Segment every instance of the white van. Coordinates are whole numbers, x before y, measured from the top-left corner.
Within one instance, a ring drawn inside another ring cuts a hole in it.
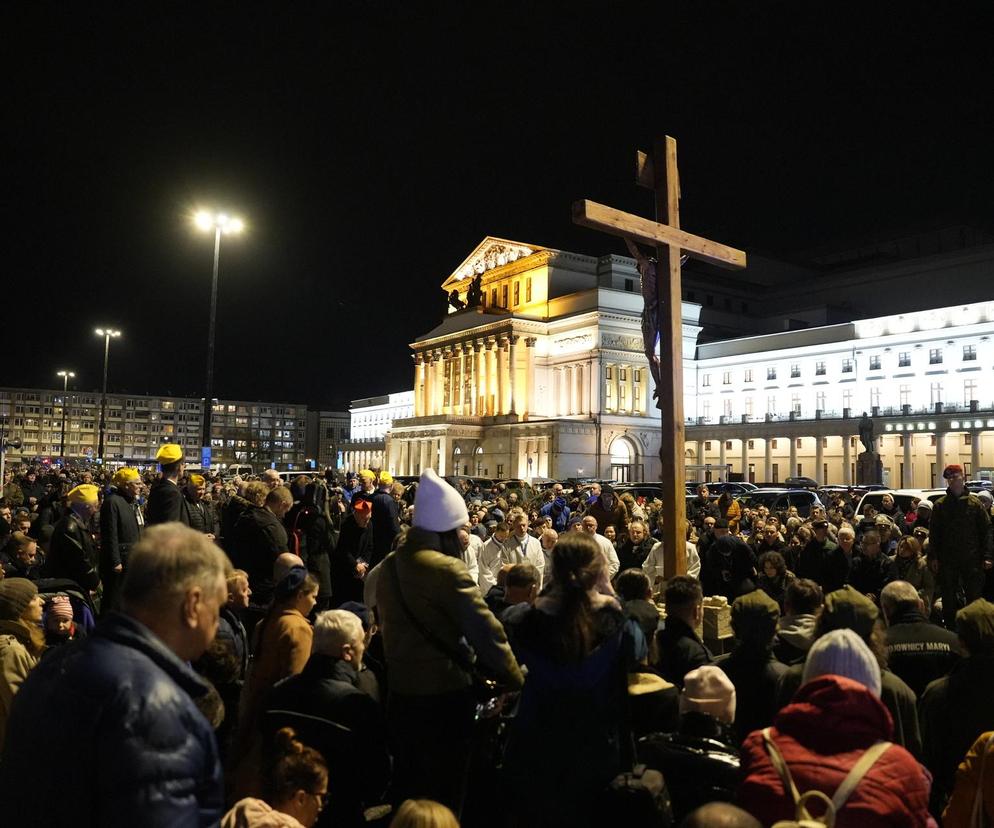
[[[912,498],[926,499],[934,502],[946,493],[946,489],[898,489],[896,490],[876,490],[868,492],[861,498],[857,507],[854,521],[862,520],[865,505],[869,504],[874,506],[879,512],[882,499],[884,495],[889,494],[893,497],[896,504],[904,515],[910,510]]]

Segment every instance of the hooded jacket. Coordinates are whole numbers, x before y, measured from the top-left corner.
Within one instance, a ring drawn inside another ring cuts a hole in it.
[[[818,789],[831,797],[863,753],[878,741],[892,741],[892,720],[885,706],[863,684],[838,676],[821,676],[800,687],[794,700],[775,717],[771,737],[787,763],[799,793]],[[907,751],[895,743],[873,764],[837,815],[836,828],[914,827],[928,825],[929,784],[921,768]],[[742,778],[737,803],[765,825],[794,818],[794,805],[770,759],[760,730],[750,734],[742,746]]]
[[[804,659],[808,650],[816,637],[817,616],[813,614],[800,614],[791,616],[781,616],[774,651],[778,659],[784,663],[790,665]]]

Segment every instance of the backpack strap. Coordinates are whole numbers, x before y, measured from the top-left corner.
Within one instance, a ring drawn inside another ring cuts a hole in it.
[[[770,736],[770,728],[768,727],[762,730],[765,746],[774,767],[781,779],[785,792],[791,796],[792,800],[796,806],[800,798],[800,795],[793,780],[788,766],[782,755]]]
[[[892,742],[879,742],[866,750],[849,772],[832,797],[832,802],[837,813],[843,806],[862,779],[876,761],[892,746]]]

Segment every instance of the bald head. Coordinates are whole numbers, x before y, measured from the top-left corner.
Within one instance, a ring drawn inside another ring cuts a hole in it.
[[[754,817],[737,806],[723,802],[711,802],[697,809],[687,816],[681,824],[682,828],[761,828],[761,823]]]
[[[903,606],[910,608],[917,608],[921,611],[923,607],[920,596],[916,588],[910,582],[897,580],[887,584],[882,591],[880,597],[881,607],[888,619]]]
[[[289,572],[292,568],[298,566],[303,568],[304,562],[300,557],[292,553],[284,552],[277,556],[273,569],[274,583],[279,583]]]

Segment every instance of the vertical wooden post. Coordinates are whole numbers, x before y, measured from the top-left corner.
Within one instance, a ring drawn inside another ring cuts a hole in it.
[[[661,244],[657,246],[657,317],[660,334],[660,386],[658,390],[657,404],[661,413],[660,476],[664,491],[662,511],[663,529],[664,571],[668,577],[686,572],[685,428],[683,398],[681,260],[681,250],[677,246]],[[666,136],[655,142],[653,156],[653,181],[656,222],[679,228],[679,184],[675,138]]]

